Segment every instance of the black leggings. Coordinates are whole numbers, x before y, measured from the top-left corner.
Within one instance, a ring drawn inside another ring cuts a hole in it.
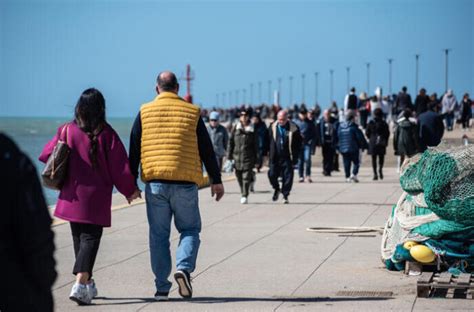
[[[372,157],[372,164],[374,175],[377,175],[377,157],[379,158],[379,170],[378,172],[382,172],[383,167],[384,163],[384,155],[382,154],[373,154]]]
[[[73,239],[75,256],[75,262],[73,270],[73,275],[82,272],[88,272],[91,277],[99,246],[103,231],[103,227],[99,225],[70,222],[71,230]]]

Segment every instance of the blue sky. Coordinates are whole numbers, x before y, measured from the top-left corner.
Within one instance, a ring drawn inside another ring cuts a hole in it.
[[[273,89],[277,87],[277,78],[282,77],[282,105],[289,105],[289,75],[293,76],[293,101],[302,101],[301,74],[305,73],[305,102],[315,104],[314,72],[319,72],[319,101],[323,107],[329,103],[329,70],[334,68],[334,97],[340,105],[346,90],[346,66],[351,66],[351,84],[360,92],[366,89],[366,61],[371,63],[370,94],[379,85],[388,92],[388,57],[394,58],[392,92],[406,85],[413,95],[415,86],[415,54],[420,53],[419,87],[426,87],[429,92],[444,92],[444,48],[451,48],[449,63],[449,84],[459,98],[465,90],[474,95],[474,6],[473,1],[424,1],[292,1],[99,1],[0,0],[0,116],[71,116],[77,98],[84,89],[93,86],[101,90],[106,97],[109,117],[133,117],[141,104],[153,98],[156,75],[165,68],[184,75],[186,64],[191,64],[196,76],[193,86],[194,101],[206,107],[216,105],[216,93],[222,106],[222,93],[226,93],[226,104],[230,90],[235,104],[235,90],[240,90],[240,101],[245,90],[250,99],[250,83],[254,84],[254,102],[258,101],[257,82],[262,81],[262,100],[268,100],[268,80],[272,80]]]

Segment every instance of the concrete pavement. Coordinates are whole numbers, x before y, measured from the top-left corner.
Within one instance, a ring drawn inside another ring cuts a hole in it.
[[[249,205],[241,205],[238,186],[235,180],[225,182],[226,194],[219,204],[211,199],[209,188],[199,191],[203,227],[201,238],[202,242],[196,270],[193,274],[194,299],[187,301],[181,300],[174,282],[169,302],[156,302],[152,299],[155,291],[148,250],[148,227],[144,203],[113,211],[113,227],[105,230],[97,260],[94,275],[100,295],[90,307],[80,307],[67,298],[75,277],[71,273],[74,258],[69,226],[65,224],[55,226],[57,251],[56,257],[59,276],[54,287],[56,311],[310,311],[413,311],[436,310],[473,311],[474,305],[469,299],[416,299],[416,277],[409,277],[399,272],[388,272],[380,260],[381,235],[362,237],[308,232],[305,228],[320,226],[382,226],[401,193],[395,168],[386,168],[384,181],[372,181],[370,168],[362,168],[359,184],[345,183],[342,173],[337,173],[332,177],[322,177],[320,168],[313,168],[313,184],[295,182],[289,205],[271,202],[272,191],[265,173],[257,176],[256,193],[249,196]],[[172,234],[172,256],[178,243],[178,235],[175,230]],[[339,295],[341,291],[366,291],[371,293]],[[383,297],[377,297],[375,292],[393,292]],[[118,196],[113,202],[120,204],[121,200]]]

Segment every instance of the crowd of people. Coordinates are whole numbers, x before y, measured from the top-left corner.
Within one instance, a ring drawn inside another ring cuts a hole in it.
[[[180,234],[174,277],[182,298],[192,298],[191,274],[195,269],[200,242],[201,220],[198,201],[198,186],[203,183],[203,169],[207,171],[212,196],[218,201],[224,196],[224,187],[221,180],[221,170],[234,169],[241,191],[241,204],[247,204],[249,195],[253,190],[256,176],[268,158],[268,179],[274,191],[272,198],[276,202],[282,195],[284,204],[288,204],[296,168],[300,183],[312,183],[312,156],[320,146],[323,160],[322,169],[326,177],[339,170],[339,153],[342,157],[346,181],[357,183],[361,151],[367,150],[372,157],[373,180],[384,179],[383,166],[392,127],[394,152],[403,159],[440,143],[445,125],[450,132],[458,119],[464,129],[469,129],[472,116],[472,103],[467,93],[459,104],[451,89],[440,99],[433,93],[429,98],[423,88],[413,104],[405,86],[396,97],[383,97],[379,87],[372,98],[363,93],[357,96],[353,87],[346,97],[343,109],[339,110],[335,102],[323,112],[318,105],[309,110],[303,103],[284,110],[278,105],[245,106],[229,109],[202,110],[178,96],[179,86],[176,76],[170,72],[163,72],[157,77],[156,98],[140,107],[131,131],[128,155],[117,133],[106,121],[105,99],[99,90],[91,88],[82,93],[76,105],[73,120],[59,127],[55,135],[45,146],[39,158],[44,163],[52,158],[59,143],[66,143],[69,149],[66,174],[53,215],[70,223],[75,259],[71,272],[77,277],[68,298],[82,305],[90,304],[99,293],[92,275],[104,227],[111,227],[111,200],[114,186],[130,202],[142,196],[136,180],[140,177],[145,183],[146,210],[149,227],[150,262],[155,278],[155,300],[167,301],[172,284],[169,279],[172,269],[170,246],[171,219]],[[9,283],[3,283],[0,293],[0,310],[53,311],[51,287],[57,275],[55,270],[53,234],[50,228],[51,221],[33,165],[10,139],[0,134],[0,166],[6,175],[1,188],[6,201],[0,220],[3,239],[0,246],[6,252],[0,263],[8,269],[5,273]]]
[[[464,94],[462,102],[458,102],[452,90],[448,90],[440,99],[434,92],[430,97],[423,87],[413,101],[405,86],[397,95],[383,96],[381,88],[377,88],[371,98],[364,91],[357,97],[355,88],[351,88],[344,100],[344,107],[340,110],[335,102],[321,114],[319,104],[310,110],[303,104],[284,110],[277,104],[270,106],[264,104],[254,107],[247,105],[226,109],[202,110],[203,120],[209,119],[208,129],[214,148],[220,155],[218,160],[221,170],[224,155],[230,163],[224,167],[226,171],[234,168],[241,190],[241,203],[246,204],[255,179],[254,168],[260,171],[264,156],[268,156],[268,179],[274,190],[273,201],[278,200],[280,193],[283,194],[283,203],[289,203],[288,197],[292,187],[294,169],[298,169],[298,181],[311,183],[312,156],[316,151],[316,147],[321,147],[323,176],[331,176],[332,171],[339,171],[339,154],[342,157],[346,182],[359,182],[358,174],[362,152],[366,150],[371,157],[373,172],[373,180],[384,179],[383,166],[391,131],[393,131],[393,149],[402,164],[406,157],[410,157],[440,143],[446,128],[449,132],[454,128],[454,119],[466,130],[470,128],[473,106],[468,93]],[[230,137],[228,145],[224,142]],[[226,128],[220,123],[227,123]]]

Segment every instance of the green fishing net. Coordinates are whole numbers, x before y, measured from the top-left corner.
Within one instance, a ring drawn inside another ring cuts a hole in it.
[[[444,147],[431,148],[424,152],[421,157],[409,160],[402,170],[400,181],[403,190],[411,194],[424,193],[424,198],[428,207],[432,211],[442,219],[455,222],[464,225],[474,225],[474,145],[454,147],[455,148]]]

